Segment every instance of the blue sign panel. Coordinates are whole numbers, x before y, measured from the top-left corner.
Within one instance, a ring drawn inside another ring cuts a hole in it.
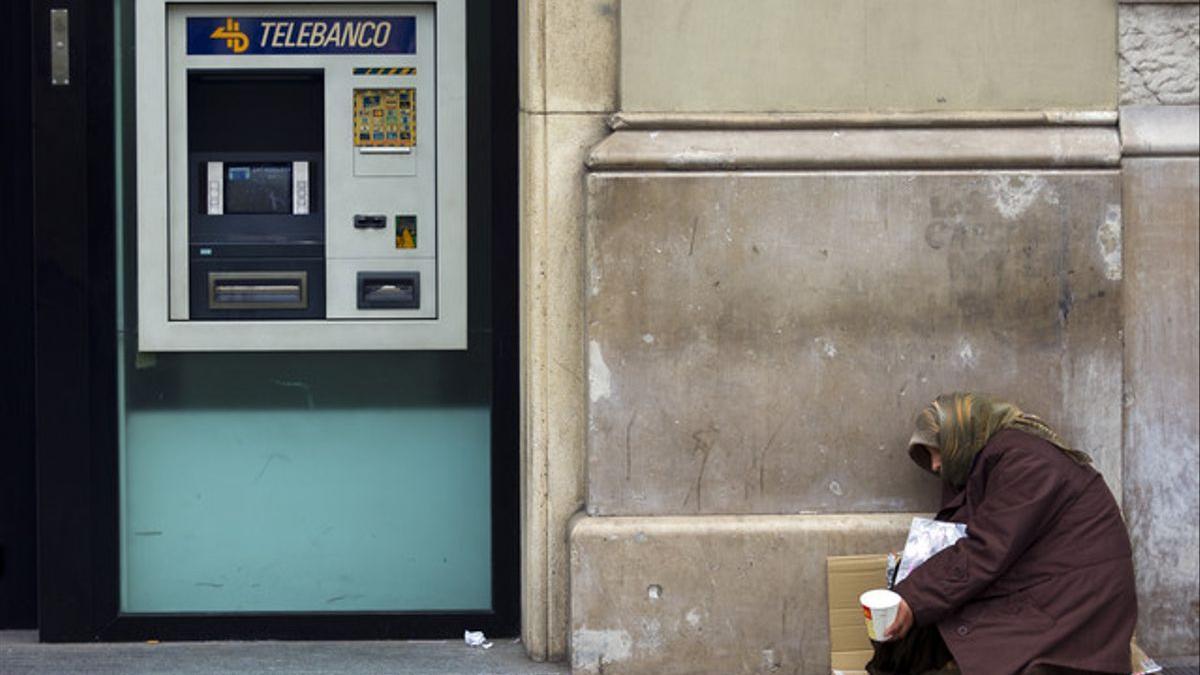
[[[191,17],[187,19],[187,51],[188,55],[321,54],[416,54],[416,17],[312,17],[240,17]]]

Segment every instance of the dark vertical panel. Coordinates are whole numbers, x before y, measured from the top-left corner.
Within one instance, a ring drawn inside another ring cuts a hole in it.
[[[87,214],[86,218],[88,331],[86,340],[89,392],[88,456],[91,468],[90,502],[92,527],[90,532],[92,605],[90,639],[97,639],[105,626],[115,620],[119,604],[119,588],[111,580],[119,580],[119,492],[117,423],[116,266],[115,85],[114,0],[91,0],[85,29],[89,37],[86,55],[86,100]]]
[[[115,547],[115,543],[103,542],[96,525],[112,514],[95,510],[111,488],[109,472],[96,472],[93,456],[116,462],[112,447],[112,368],[113,192],[112,188],[111,3],[76,0],[36,0],[31,3],[33,144],[32,188],[34,227],[35,440],[37,451],[38,604],[40,637],[48,641],[88,639],[96,634],[96,579],[106,568],[96,545]],[[52,7],[70,11],[70,85],[51,86],[49,70],[49,12]]]
[[[489,2],[489,70],[487,74],[491,138],[489,162],[492,227],[494,349],[493,443],[494,545],[494,581],[496,609],[513,634],[519,631],[520,617],[519,426],[519,275],[518,262],[519,240],[518,215],[518,76],[516,47],[517,21],[517,0]]]
[[[90,474],[87,458],[89,402],[86,336],[88,332],[86,285],[86,172],[84,108],[86,94],[81,71],[87,37],[82,30],[84,2],[53,3],[37,0],[32,3],[33,123],[33,192],[35,227],[35,360],[37,369],[35,430],[37,450],[39,584],[38,595],[40,636],[47,640],[71,639],[87,633],[89,621],[85,612],[91,608],[91,563],[88,489]],[[52,5],[69,9],[72,41],[70,64],[73,81],[69,86],[51,86],[49,70],[49,12]],[[69,493],[57,486],[71,486]]]
[[[4,288],[4,317],[0,353],[0,427],[5,435],[0,448],[0,628],[33,628],[36,624],[36,552],[33,423],[33,306],[32,225],[30,205],[30,43],[28,30],[11,30],[0,44],[0,91],[4,92],[0,109],[0,235],[0,288]],[[17,27],[30,26],[30,8],[27,2],[6,3],[0,13],[5,25]]]

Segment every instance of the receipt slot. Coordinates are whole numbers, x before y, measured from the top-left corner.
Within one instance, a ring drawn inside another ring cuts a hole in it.
[[[467,338],[465,0],[438,0],[420,3],[211,3],[152,0],[136,4],[138,345],[140,351],[466,349]]]

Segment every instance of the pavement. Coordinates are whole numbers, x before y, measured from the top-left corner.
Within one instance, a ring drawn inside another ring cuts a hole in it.
[[[0,675],[39,675],[83,673],[90,675],[128,674],[137,675],[161,674],[180,675],[233,673],[252,673],[301,675],[335,673],[374,675],[565,675],[570,670],[563,663],[537,663],[527,658],[523,645],[510,638],[495,641],[490,649],[466,646],[462,641],[245,642],[105,643],[66,644],[38,644],[35,631],[0,631]]]
[[[117,674],[143,675],[156,674],[183,675],[237,673],[304,675],[316,674],[411,675],[564,675],[570,672],[564,663],[537,663],[528,658],[520,642],[512,639],[495,640],[491,649],[470,647],[457,640],[425,641],[286,642],[280,641],[242,642],[107,643],[45,644],[37,642],[36,631],[0,631],[0,675]],[[1162,675],[1200,675],[1200,656],[1156,659],[1165,668]]]

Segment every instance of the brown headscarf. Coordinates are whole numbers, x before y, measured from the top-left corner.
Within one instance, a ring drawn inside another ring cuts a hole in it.
[[[915,423],[916,429],[910,441],[909,454],[918,465],[927,470],[931,470],[928,448],[937,448],[941,454],[941,478],[956,490],[964,485],[976,456],[993,434],[1004,429],[1017,429],[1048,441],[1077,463],[1085,465],[1091,463],[1091,458],[1085,453],[1071,448],[1045,422],[1033,415],[1025,413],[1011,403],[996,401],[982,395],[971,393],[954,393],[940,395],[918,414]]]

